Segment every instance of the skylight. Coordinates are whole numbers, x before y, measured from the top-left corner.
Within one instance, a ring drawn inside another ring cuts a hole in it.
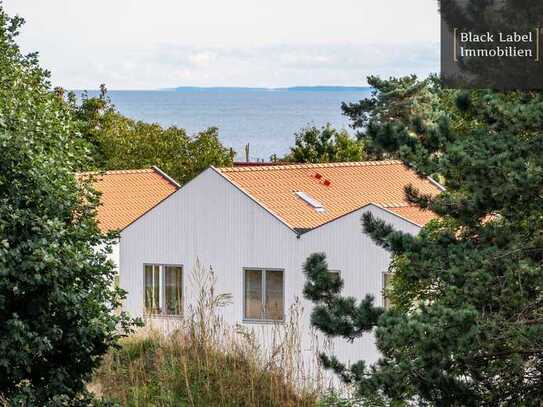
[[[295,191],[295,194],[305,202],[315,209],[317,212],[321,213],[325,212],[325,209],[322,203],[319,202],[319,201],[312,197],[308,194],[304,192],[299,191]]]

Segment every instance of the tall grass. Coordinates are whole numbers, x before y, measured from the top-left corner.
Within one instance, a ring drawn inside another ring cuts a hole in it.
[[[230,303],[230,295],[215,293],[215,277],[212,270],[205,270],[197,264],[192,275],[197,294],[194,306],[185,312],[185,318],[177,322],[177,328],[168,334],[148,328],[133,337],[124,340],[120,349],[109,352],[97,374],[92,388],[107,399],[115,400],[126,406],[314,406],[323,388],[322,376],[317,365],[312,371],[304,364],[299,333],[300,304],[294,304],[289,311],[289,318],[285,323],[273,327],[267,346],[262,346],[260,334],[245,327],[232,327],[225,324],[221,316],[221,308]]]

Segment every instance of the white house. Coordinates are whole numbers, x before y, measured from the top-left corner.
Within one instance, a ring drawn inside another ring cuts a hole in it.
[[[124,308],[134,316],[145,316],[148,322],[180,318],[193,299],[188,277],[198,260],[203,267],[213,267],[217,280],[216,291],[231,294],[234,301],[221,312],[228,323],[259,329],[284,321],[288,316],[289,306],[299,298],[305,310],[302,322],[303,342],[309,343],[309,317],[311,304],[303,299],[302,290],[306,280],[301,267],[309,255],[316,252],[326,252],[330,269],[339,272],[345,283],[344,294],[361,298],[371,293],[379,304],[383,304],[383,287],[389,263],[389,254],[363,233],[360,220],[363,213],[371,212],[403,231],[414,234],[435,215],[409,205],[404,199],[404,187],[410,183],[424,193],[436,195],[442,188],[431,180],[419,177],[399,161],[253,166],[208,169],[123,229],[121,233],[120,256],[120,285],[129,292]],[[335,344],[335,353],[345,360],[375,360],[378,355],[371,335],[352,345],[338,339]]]
[[[101,172],[87,172],[78,174],[78,178],[91,178],[94,189],[101,194],[99,206],[97,210],[97,217],[98,225],[102,232],[121,231],[148,211],[179,189],[180,185],[156,166],[149,169],[117,170]],[[109,257],[118,268],[119,262],[119,241],[112,248],[112,252]]]

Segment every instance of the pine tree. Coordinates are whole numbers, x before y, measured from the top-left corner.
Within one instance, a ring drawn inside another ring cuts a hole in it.
[[[408,200],[426,210],[433,210],[440,217],[425,226],[417,236],[405,234],[367,213],[363,218],[363,232],[369,234],[376,243],[392,253],[392,295],[394,306],[386,311],[372,305],[368,298],[359,301],[342,297],[338,286],[324,281],[327,268],[323,254],[312,255],[305,265],[307,280],[306,296],[317,304],[312,316],[313,324],[328,335],[354,339],[374,329],[381,360],[371,367],[360,362],[349,368],[333,357],[323,356],[326,364],[348,381],[355,383],[360,396],[382,396],[389,403],[417,402],[422,405],[537,405],[543,397],[543,94],[536,92],[453,91],[441,89],[435,78],[425,81],[407,78],[401,80],[379,81],[373,98],[345,108],[359,129],[359,136],[381,154],[399,157],[423,176],[435,176],[445,185],[446,191],[434,198],[422,195],[410,186],[405,191]],[[406,95],[404,84],[418,91]],[[417,99],[422,94],[427,95],[428,104]],[[414,103],[417,109],[398,109]],[[380,112],[400,112],[386,116]]]

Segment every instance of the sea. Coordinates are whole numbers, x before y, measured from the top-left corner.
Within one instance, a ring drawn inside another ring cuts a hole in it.
[[[108,94],[116,108],[123,114],[131,118],[165,126],[177,126],[185,129],[191,135],[210,127],[218,127],[221,142],[227,147],[231,147],[237,152],[236,160],[244,160],[244,145],[249,144],[250,160],[268,160],[273,153],[280,157],[285,154],[294,143],[295,133],[307,126],[323,126],[328,123],[339,129],[349,129],[349,119],[342,115],[341,106],[342,102],[356,102],[369,96],[371,88],[349,88],[319,87],[310,88],[261,89],[257,88],[183,88],[172,90],[142,91],[109,91]],[[88,91],[90,96],[98,95],[98,91]],[[75,91],[80,95],[82,91]]]

